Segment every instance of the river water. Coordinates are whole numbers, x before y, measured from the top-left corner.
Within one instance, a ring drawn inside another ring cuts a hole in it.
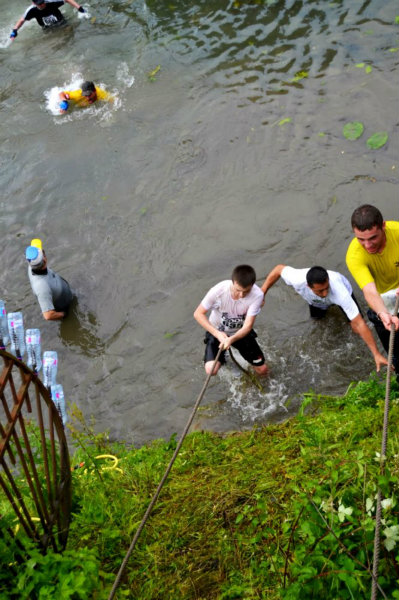
[[[68,403],[78,405],[88,420],[93,414],[97,430],[110,429],[110,436],[138,444],[182,430],[204,381],[202,330],[192,318],[193,311],[211,285],[228,278],[235,264],[252,263],[261,279],[278,262],[300,267],[317,264],[346,273],[345,250],[351,237],[350,216],[354,208],[365,201],[379,206],[386,219],[398,219],[398,22],[398,6],[394,0],[158,1],[90,1],[87,15],[80,15],[69,6],[63,8],[69,26],[46,34],[33,22],[25,24],[11,45],[7,35],[29,3],[19,0],[3,5],[0,35],[1,87],[1,255],[0,292],[8,311],[23,310],[26,327],[41,327],[43,348],[59,351],[59,375]],[[272,374],[263,391],[236,378],[229,367],[210,384],[194,427],[223,431],[247,428],[255,424],[282,420],[297,410],[299,394],[312,388],[322,393],[342,393],[351,381],[368,376],[375,364],[363,343],[350,330],[340,312],[333,309],[324,323],[310,323],[306,303],[280,281],[270,292],[255,325]],[[33,237],[41,237],[51,266],[71,282],[79,301],[64,323],[44,322],[30,289],[23,252]],[[81,78],[94,80],[115,94],[116,102],[60,116],[51,113],[51,92]],[[362,137],[352,142],[343,137],[342,125],[355,119],[365,124]],[[377,131],[387,131],[390,139],[382,149],[369,150],[365,140]]]

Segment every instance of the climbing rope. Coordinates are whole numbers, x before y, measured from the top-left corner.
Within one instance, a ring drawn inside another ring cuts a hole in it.
[[[112,600],[114,597],[125,568],[143,528],[160,494],[162,488],[168,476],[190,427],[203,397],[218,360],[222,351],[221,347],[216,356],[212,370],[207,376],[202,389],[196,401],[193,409],[171,459],[169,463],[154,495],[136,532],[126,555],[122,563],[111,590],[108,600]]]
[[[391,372],[395,334],[395,327],[392,322],[390,333],[388,355],[388,364],[386,382],[385,404],[382,440],[380,460],[380,475],[384,475],[385,470],[386,454],[388,430],[389,403],[390,397],[390,388]],[[375,600],[377,594],[379,557],[380,549],[381,510],[381,488],[378,486],[376,512],[376,520],[374,542],[374,552],[372,578],[372,587],[371,600]],[[399,296],[397,296],[393,314],[397,316],[399,307]]]

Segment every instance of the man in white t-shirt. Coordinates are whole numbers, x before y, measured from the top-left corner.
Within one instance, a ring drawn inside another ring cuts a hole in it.
[[[334,271],[327,270],[319,266],[315,266],[311,268],[298,269],[279,264],[267,276],[261,288],[264,294],[273,286],[280,277],[308,302],[311,318],[318,319],[325,317],[328,308],[333,305],[339,306],[346,316],[354,332],[360,336],[371,351],[375,361],[377,373],[381,366],[388,364],[384,356],[379,352],[372,334],[363,318],[349,282],[342,274]]]
[[[231,280],[224,280],[210,289],[194,312],[194,317],[197,321],[206,331],[205,339],[206,347],[204,359],[206,373],[216,375],[219,369],[225,362],[225,350],[233,346],[238,350],[245,360],[251,364],[258,375],[265,376],[268,371],[263,353],[256,340],[257,335],[253,329],[254,322],[261,309],[263,302],[263,295],[259,287],[255,285],[256,277],[254,269],[248,265],[238,265],[233,271]],[[219,348],[223,349],[215,366],[214,362]],[[211,311],[208,319],[207,313]]]

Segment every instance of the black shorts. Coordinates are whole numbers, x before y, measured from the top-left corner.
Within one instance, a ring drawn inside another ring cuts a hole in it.
[[[325,308],[327,309],[322,309],[318,307],[311,305],[309,305],[310,316],[315,319],[321,319],[325,317],[328,309],[329,307]],[[362,313],[359,305],[356,298],[352,292],[351,296],[353,300],[357,306],[359,310],[360,315],[362,316]],[[342,307],[339,307],[343,313],[348,322],[350,321]]]
[[[232,344],[233,347],[237,349],[243,358],[249,363],[254,366],[262,366],[265,362],[265,358],[263,353],[256,340],[257,335],[255,331],[251,330],[245,337]],[[204,357],[204,362],[206,363],[215,359],[218,352],[220,343],[218,339],[208,332],[206,332],[204,340],[206,347]],[[225,364],[225,351],[222,351],[218,360],[222,365]]]

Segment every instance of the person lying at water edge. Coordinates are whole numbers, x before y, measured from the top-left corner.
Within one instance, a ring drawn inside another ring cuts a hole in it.
[[[232,346],[236,348],[245,360],[251,364],[258,375],[263,376],[268,375],[268,368],[265,362],[265,357],[256,340],[257,335],[253,329],[254,322],[261,309],[263,301],[263,295],[259,287],[255,284],[256,276],[254,269],[248,265],[239,265],[234,268],[231,280],[222,281],[210,289],[194,312],[194,318],[206,331],[204,342],[206,346],[204,358],[205,369],[206,373],[216,375],[220,368],[225,362],[225,351]],[[214,364],[219,348],[223,349],[214,369]],[[211,311],[208,319],[207,313]]]
[[[63,15],[59,9],[66,2],[83,14],[86,10],[74,0],[61,0],[57,1],[47,0],[32,0],[32,6],[28,7],[23,16],[19,19],[9,37],[14,40],[18,33],[18,31],[26,21],[36,19],[37,23],[44,29],[64,24],[66,21]]]
[[[352,214],[351,223],[354,237],[348,247],[346,258],[347,267],[362,291],[369,308],[367,312],[368,317],[373,324],[384,348],[388,353],[391,326],[393,325],[396,331],[393,350],[393,365],[399,382],[399,316],[392,314],[394,310],[399,283],[399,221],[384,221],[380,210],[374,206],[366,204],[356,209]]]
[[[371,352],[374,357],[377,373],[383,365],[388,365],[387,360],[379,351],[371,331],[364,320],[349,282],[342,274],[317,266],[310,268],[298,269],[281,264],[273,268],[266,278],[261,288],[265,296],[269,289],[281,278],[309,303],[310,316],[314,319],[320,319],[325,317],[329,307],[333,305],[339,306],[346,316],[354,332],[360,336]]]
[[[112,95],[108,92],[97,86],[91,81],[86,81],[82,83],[81,88],[75,90],[65,91],[61,91],[59,95],[60,101],[60,112],[63,113],[67,112],[71,101],[75,106],[82,107],[92,104],[98,100],[113,101]]]

